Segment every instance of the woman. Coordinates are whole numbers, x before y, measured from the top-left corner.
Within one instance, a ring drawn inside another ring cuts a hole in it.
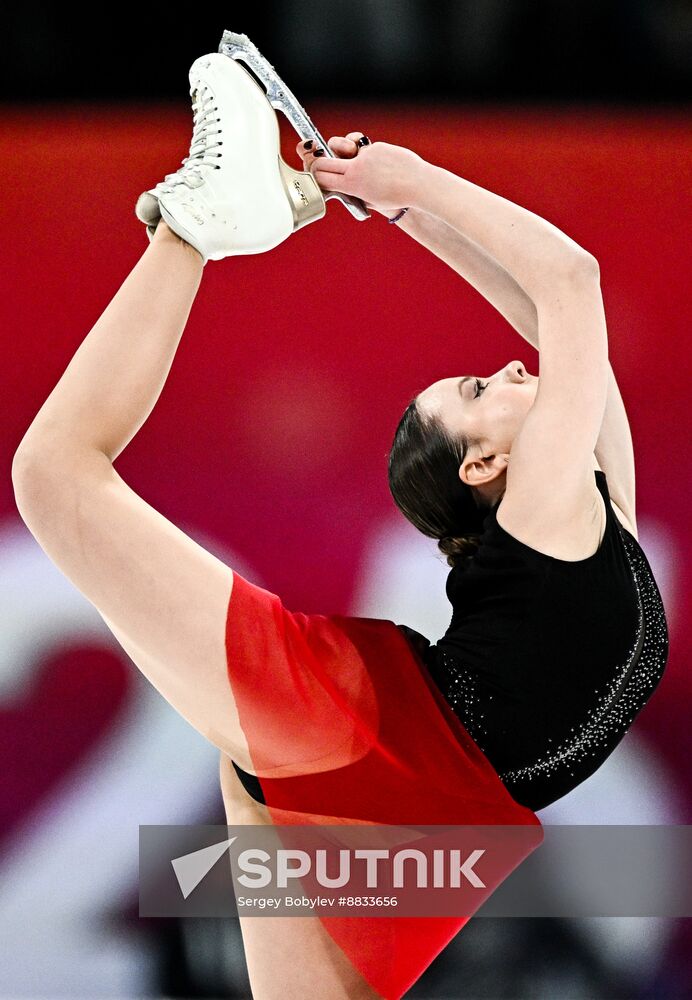
[[[83,342],[14,455],[13,479],[19,512],[45,551],[97,609],[126,652],[169,702],[220,750],[221,780],[228,823],[510,824],[540,830],[534,811],[584,779],[614,747],[655,685],[666,661],[667,635],[660,596],[636,537],[633,461],[627,422],[609,361],[598,268],[592,256],[542,218],[403,149],[353,133],[329,141],[335,157],[298,145],[308,171],[296,172],[280,159],[275,115],[249,73],[217,53],[197,59],[190,72],[195,126],[190,153],[181,168],[139,199],[136,215],[146,224],[151,244]],[[397,429],[390,459],[390,487],[400,509],[424,533],[438,538],[452,565],[447,589],[454,611],[451,627],[435,648],[413,630],[387,621],[290,612],[277,595],[252,584],[191,540],[129,488],[112,464],[149,415],[162,389],[208,260],[270,249],[297,228],[324,215],[324,196],[336,191],[361,198],[459,271],[541,352],[540,381],[516,361],[489,378],[444,377],[413,399]],[[401,997],[468,918],[376,917],[240,917],[254,997]],[[506,875],[536,844],[508,859]]]

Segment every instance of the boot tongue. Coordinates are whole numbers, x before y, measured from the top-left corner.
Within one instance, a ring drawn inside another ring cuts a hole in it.
[[[209,133],[206,130],[203,135],[198,136],[195,146],[196,152],[199,155],[206,151],[210,137]],[[197,104],[199,90],[195,87],[191,92],[192,103]]]

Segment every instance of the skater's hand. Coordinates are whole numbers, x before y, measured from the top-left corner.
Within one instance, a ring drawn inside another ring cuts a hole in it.
[[[360,148],[355,141],[365,134],[361,132],[353,132],[345,136],[333,136],[328,141],[328,146],[337,157],[345,159],[350,159],[357,156]],[[296,150],[303,163],[303,169],[312,172],[313,166],[321,158],[314,156],[319,144],[316,140],[312,140],[310,150],[306,150],[303,140],[296,145]],[[370,203],[364,202],[369,211],[377,211],[384,215],[392,215],[392,212],[387,212]]]
[[[326,156],[315,157],[315,142],[310,150],[305,150],[303,142],[298,143],[296,149],[304,164],[305,169],[311,172],[324,192],[337,192],[359,197],[369,209],[391,217],[408,204],[419,173],[425,162],[421,157],[406,148],[379,141],[365,146],[358,147],[355,140],[362,136],[363,132],[353,132],[344,137],[336,136],[329,139],[328,145],[338,159]]]

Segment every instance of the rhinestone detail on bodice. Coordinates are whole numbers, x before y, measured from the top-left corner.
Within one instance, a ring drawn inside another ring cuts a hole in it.
[[[617,523],[636,585],[638,600],[638,623],[636,635],[627,656],[613,673],[606,689],[599,689],[594,693],[595,703],[579,724],[571,728],[562,740],[540,757],[523,766],[499,772],[500,779],[509,786],[514,782],[569,769],[589,755],[596,756],[600,746],[606,743],[613,732],[624,733],[645,703],[660,679],[667,658],[668,634],[664,610],[659,592],[636,540]],[[458,659],[440,650],[446,685],[446,698],[480,749],[484,751],[484,738],[488,731],[484,713],[493,694],[480,694],[476,676]]]

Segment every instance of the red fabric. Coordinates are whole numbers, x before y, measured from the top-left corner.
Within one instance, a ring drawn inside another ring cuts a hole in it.
[[[542,826],[534,813],[513,801],[494,769],[447,704],[419,656],[395,623],[387,620],[291,612],[278,596],[235,574],[225,627],[228,675],[251,756],[274,824],[315,824],[533,825],[534,835],[508,857],[501,881],[542,841]],[[356,968],[384,998],[400,998],[470,917],[319,916],[325,927]]]

